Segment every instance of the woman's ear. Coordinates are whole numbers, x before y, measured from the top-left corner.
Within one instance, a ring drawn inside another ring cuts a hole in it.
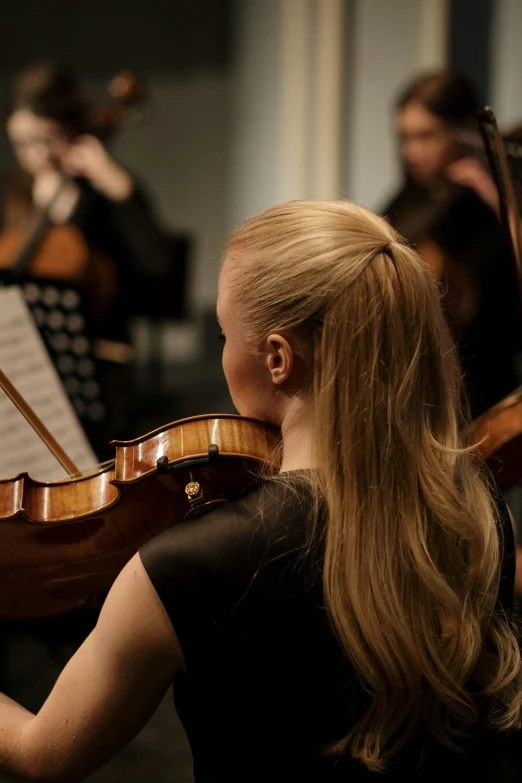
[[[294,352],[288,340],[279,334],[270,334],[266,341],[265,358],[266,366],[270,374],[272,382],[277,385],[280,385],[287,381],[291,374],[294,366]]]

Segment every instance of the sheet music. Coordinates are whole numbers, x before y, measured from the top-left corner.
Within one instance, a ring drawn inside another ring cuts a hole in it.
[[[0,289],[0,367],[22,395],[79,469],[86,471],[96,466],[97,460],[51,360],[22,294],[17,285]],[[0,478],[9,478],[26,470],[32,478],[44,481],[52,481],[67,477],[67,473],[39,437],[4,391],[0,387]]]

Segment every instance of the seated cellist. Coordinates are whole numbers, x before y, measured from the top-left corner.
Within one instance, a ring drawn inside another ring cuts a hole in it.
[[[43,62],[30,65],[13,78],[7,97],[6,129],[15,157],[14,167],[0,181],[0,227],[4,232],[0,239],[18,229],[24,242],[38,216],[44,213],[50,226],[72,226],[86,242],[92,257],[102,256],[109,272],[107,284],[103,275],[91,276],[87,301],[89,336],[96,340],[100,379],[111,421],[106,430],[94,424],[89,435],[101,460],[109,457],[108,444],[113,437],[129,437],[133,407],[128,394],[130,380],[129,359],[132,355],[130,326],[137,295],[148,281],[159,280],[168,273],[174,262],[170,239],[157,220],[142,187],[131,172],[121,165],[109,152],[101,139],[102,129],[98,113],[87,99],[72,73],[59,65]],[[31,273],[31,257],[24,271]],[[3,266],[11,264],[10,257],[2,260]],[[16,249],[12,264],[18,263]]]
[[[49,216],[52,223],[75,225],[89,242],[115,261],[119,270],[120,286],[117,300],[106,321],[99,329],[104,338],[128,340],[128,314],[125,310],[125,301],[130,288],[142,276],[161,274],[168,269],[170,261],[168,244],[135,177],[111,156],[99,138],[88,131],[95,126],[92,108],[87,102],[73,75],[63,68],[51,63],[37,63],[26,68],[13,79],[9,92],[6,128],[16,159],[16,165],[4,178],[0,217],[0,224],[3,229],[24,225],[33,211],[46,208],[56,191],[61,174],[69,175],[67,182],[52,205]]]

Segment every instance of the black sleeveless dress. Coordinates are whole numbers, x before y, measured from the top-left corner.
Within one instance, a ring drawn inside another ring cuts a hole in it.
[[[437,780],[450,769],[458,774],[478,774],[477,780],[511,780],[499,774],[499,765],[505,763],[504,739],[479,732],[465,743],[466,753],[456,754],[433,744],[426,755],[423,742],[412,743],[384,775],[371,774],[358,761],[325,753],[328,745],[346,735],[366,707],[368,697],[331,631],[323,602],[317,554],[303,550],[310,518],[310,492],[304,487],[287,488],[276,482],[267,484],[241,501],[224,505],[207,516],[171,527],[144,545],[140,551],[141,560],[170,617],[183,651],[187,671],[177,674],[174,683],[175,704],[192,748],[195,778],[198,783],[265,783],[272,781],[329,781],[396,780]],[[505,554],[500,598],[506,610],[512,608],[514,577],[514,546],[510,521],[504,518]]]

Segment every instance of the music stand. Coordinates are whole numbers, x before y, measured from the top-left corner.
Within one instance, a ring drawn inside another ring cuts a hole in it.
[[[106,430],[110,415],[109,405],[100,378],[100,365],[93,353],[93,345],[88,326],[82,293],[79,288],[70,283],[47,278],[37,278],[24,274],[13,276],[9,270],[0,270],[0,287],[15,285],[19,286],[31,314],[81,424],[95,452],[99,455],[108,444]]]

